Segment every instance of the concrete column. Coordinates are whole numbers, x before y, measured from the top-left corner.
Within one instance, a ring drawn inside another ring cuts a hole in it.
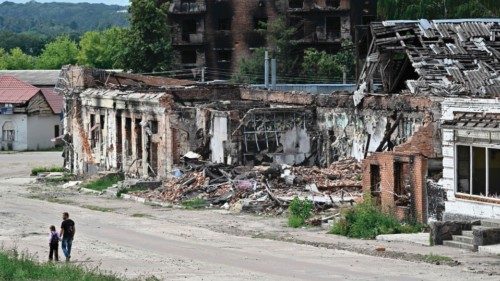
[[[145,130],[146,126],[141,125],[142,142],[141,146],[142,150],[142,173],[143,178],[148,178],[149,164],[147,161],[148,150],[147,149],[147,139],[148,137]],[[141,119],[143,124],[147,124],[148,117],[146,114],[142,114],[142,118]]]
[[[101,129],[101,119],[100,110],[96,110],[95,113],[95,123],[98,127],[94,129],[94,132],[99,132],[98,137],[96,144],[96,152],[94,158],[95,156],[96,163],[99,165],[103,165],[102,161],[103,157],[102,152],[103,137]]]
[[[161,158],[161,163],[163,163],[164,164],[162,169],[163,171],[164,169],[167,174],[172,171],[173,167],[173,143],[172,139],[171,118],[170,114],[166,113],[164,117],[164,130],[163,132],[164,140],[160,146],[161,149],[164,149],[164,153],[160,153],[160,155],[164,155],[165,156]]]
[[[122,136],[121,144],[122,148],[122,160],[121,158],[122,164],[122,171],[125,172],[126,170],[126,166],[127,160],[126,162],[127,156],[126,137],[126,118],[122,113],[121,120],[121,128],[117,128],[121,130]]]
[[[136,121],[134,112],[130,112],[131,122],[131,139],[132,157],[131,156],[132,160],[133,161],[137,159],[137,147],[136,138],[137,138],[135,130],[136,125]]]

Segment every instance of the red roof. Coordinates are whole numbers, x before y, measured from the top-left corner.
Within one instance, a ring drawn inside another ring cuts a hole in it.
[[[40,89],[26,83],[12,76],[0,76],[0,103],[20,104],[28,102],[32,98],[40,91]]]
[[[55,93],[53,88],[41,88],[42,93],[44,96],[47,102],[51,108],[54,114],[60,114],[62,111],[64,101],[62,96]]]

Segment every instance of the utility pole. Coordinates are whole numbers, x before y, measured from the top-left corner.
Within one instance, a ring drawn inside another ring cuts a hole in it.
[[[265,52],[264,72],[264,80],[265,88],[268,89],[269,89],[269,54],[267,50]]]
[[[276,82],[277,68],[276,59],[272,59],[271,62],[271,79],[272,89],[275,90],[276,90]]]
[[[201,82],[205,82],[205,67],[202,67],[201,72]]]

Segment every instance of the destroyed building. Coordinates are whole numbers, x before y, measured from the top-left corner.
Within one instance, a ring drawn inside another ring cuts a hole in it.
[[[363,162],[362,186],[365,192],[371,194],[384,209],[393,212],[401,218],[425,222],[430,218],[440,218],[453,216],[499,217],[498,190],[496,186],[497,151],[498,103],[496,98],[499,93],[499,20],[423,21],[390,21],[371,24],[371,42],[357,91],[353,94],[345,92],[322,94],[262,90],[236,85],[206,83],[71,67],[63,70],[58,90],[65,95],[65,137],[69,148],[66,153],[67,167],[79,174],[107,171],[123,172],[129,177],[159,179],[167,178],[177,173],[186,158],[192,157],[211,163],[238,166],[251,166],[275,164],[328,167],[337,161],[353,158]],[[372,85],[383,82],[379,90]]]
[[[424,207],[432,205],[418,200],[443,200],[445,219],[459,217],[500,218],[500,205],[497,173],[500,161],[498,150],[498,122],[500,83],[500,21],[496,19],[463,19],[454,20],[385,21],[371,24],[371,40],[357,90],[354,94],[354,103],[359,106],[366,98],[374,95],[395,96],[405,96],[411,99],[426,99],[436,110],[428,113],[421,129],[414,133],[410,141],[387,152],[373,153],[365,162],[364,185],[367,191],[379,197],[382,207],[399,210],[401,203],[409,200],[423,212],[416,217],[436,216],[435,211]],[[446,191],[446,198],[435,198],[425,186],[425,177],[441,178],[440,184]],[[372,86],[380,81],[384,89],[377,93]],[[401,109],[402,117],[408,114]],[[421,194],[418,196],[408,196],[408,194]]]
[[[184,68],[188,69],[207,68],[207,76],[216,79],[227,79],[236,68],[241,58],[249,56],[255,48],[265,47],[267,43],[264,35],[258,31],[261,27],[260,23],[270,22],[280,17],[285,18],[287,25],[296,29],[294,38],[297,48],[296,52],[301,53],[308,48],[313,48],[331,53],[337,52],[341,47],[341,40],[354,38],[354,26],[369,23],[376,16],[376,1],[354,0],[258,0],[252,1],[230,0],[173,0],[170,5],[168,18],[173,32],[172,44],[176,54],[175,63]]]

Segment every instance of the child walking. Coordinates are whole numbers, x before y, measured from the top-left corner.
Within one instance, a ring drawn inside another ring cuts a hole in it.
[[[58,246],[60,238],[60,237],[54,225],[51,225],[50,228],[49,241],[50,251],[49,256],[49,260],[52,261],[55,255],[55,261],[59,261],[58,252]]]

